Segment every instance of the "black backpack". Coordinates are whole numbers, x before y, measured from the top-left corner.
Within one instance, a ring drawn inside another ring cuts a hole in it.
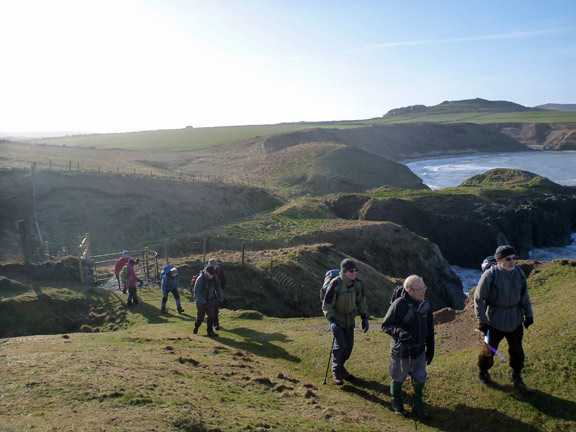
[[[401,298],[403,290],[404,290],[403,284],[396,286],[392,293],[390,301],[390,306],[399,298]],[[404,325],[410,321],[413,315],[414,311],[414,306],[411,301],[407,301],[408,307],[408,311],[404,317],[402,321],[403,326]]]

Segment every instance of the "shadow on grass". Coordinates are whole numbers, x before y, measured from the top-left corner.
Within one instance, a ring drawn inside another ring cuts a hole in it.
[[[342,388],[342,390],[351,393],[353,393],[363,398],[368,401],[384,406],[391,407],[390,394],[390,387],[377,381],[369,381],[356,377],[353,381],[347,382]]]
[[[460,404],[453,409],[444,408],[427,404],[425,399],[425,404],[429,413],[432,417],[430,420],[422,421],[416,418],[416,422],[422,422],[441,431],[452,432],[488,432],[495,431],[518,432],[543,432],[547,429],[540,429],[533,425],[511,417],[506,414],[494,409],[472,407]],[[408,411],[411,411],[411,398],[408,397],[405,405]],[[411,414],[405,420],[414,422],[415,417]]]
[[[248,351],[256,355],[271,358],[280,358],[295,363],[301,362],[301,359],[292,355],[283,348],[271,342],[289,342],[290,340],[285,334],[279,333],[265,333],[246,328],[235,328],[226,332],[235,334],[244,339],[240,341],[220,336],[217,340],[222,344],[239,349]]]
[[[517,400],[531,405],[541,413],[552,418],[574,422],[576,421],[576,402],[571,401],[553,396],[537,390],[533,390],[528,394],[524,395],[514,394],[512,397]]]

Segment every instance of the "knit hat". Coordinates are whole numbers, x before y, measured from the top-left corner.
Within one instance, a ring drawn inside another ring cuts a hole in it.
[[[128,255],[129,253],[129,251],[127,250],[125,250],[121,253],[124,255]]]
[[[497,260],[500,260],[510,255],[516,255],[517,253],[515,249],[512,246],[508,245],[502,245],[504,246],[499,246],[496,250],[494,256]]]
[[[206,273],[213,275],[215,274],[215,270],[213,266],[207,266],[205,269]]]
[[[215,267],[218,266],[218,261],[216,259],[212,258],[210,260],[209,258],[208,265]]]
[[[346,258],[341,263],[341,269],[342,273],[355,269],[357,269],[355,262],[350,259]]]

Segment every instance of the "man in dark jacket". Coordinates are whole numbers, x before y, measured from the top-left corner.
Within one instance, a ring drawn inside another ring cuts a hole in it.
[[[322,306],[324,314],[330,325],[330,329],[333,335],[333,344],[332,351],[333,355],[332,372],[334,382],[338,385],[343,385],[343,379],[353,380],[354,376],[346,370],[344,364],[349,358],[353,349],[354,339],[355,317],[361,314],[363,331],[367,332],[369,328],[369,318],[363,284],[357,277],[358,268],[352,259],[344,259],[341,263],[340,275],[333,279],[327,289]]]
[[[434,356],[434,327],[432,310],[429,303],[425,298],[426,286],[421,278],[416,275],[411,275],[404,281],[402,295],[395,300],[389,308],[382,324],[383,331],[392,336],[391,347],[390,375],[392,380],[390,389],[395,414],[405,416],[406,412],[403,407],[402,390],[402,385],[409,373],[413,377],[414,397],[414,408],[416,415],[424,419],[430,418],[424,407],[422,397],[423,390],[427,377],[426,365],[430,364]]]
[[[505,245],[497,248],[494,255],[497,263],[483,273],[474,294],[474,309],[478,324],[478,328],[485,336],[485,342],[478,358],[478,379],[486,384],[491,384],[491,378],[488,371],[494,365],[494,355],[502,339],[506,338],[509,349],[509,364],[512,369],[512,378],[515,388],[522,393],[529,392],[521,376],[525,357],[522,344],[523,334],[523,325],[527,329],[534,321],[531,303],[528,293],[526,279],[522,270],[516,266],[516,250],[511,246]]]
[[[214,267],[216,276],[220,284],[222,292],[226,291],[225,290],[227,281],[223,269],[215,258],[210,258],[207,265]],[[219,318],[219,307],[221,303],[221,300],[216,302],[215,309],[215,317],[214,327],[217,331],[220,329]]]
[[[207,335],[213,337],[219,336],[213,330],[215,318],[215,305],[217,301],[223,301],[223,294],[221,288],[220,283],[215,275],[215,269],[211,266],[207,266],[202,272],[195,282],[194,289],[195,298],[197,309],[197,318],[194,327],[193,333],[197,335],[198,329],[204,320],[204,316],[207,315]]]

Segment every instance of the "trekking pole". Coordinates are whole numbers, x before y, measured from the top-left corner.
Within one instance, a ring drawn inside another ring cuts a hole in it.
[[[414,418],[414,427],[416,432],[417,430],[417,416],[415,412],[414,406],[415,406],[414,400],[415,396],[415,388],[414,379],[412,373],[410,373],[412,388],[412,414]],[[410,361],[412,364],[412,357],[410,357]]]
[[[332,352],[334,344],[335,338],[335,334],[333,337],[332,345],[331,345],[329,357],[327,367],[325,374],[325,378],[324,379],[323,384],[326,384],[327,382],[327,378],[328,370],[330,365],[330,361],[332,356]]]

